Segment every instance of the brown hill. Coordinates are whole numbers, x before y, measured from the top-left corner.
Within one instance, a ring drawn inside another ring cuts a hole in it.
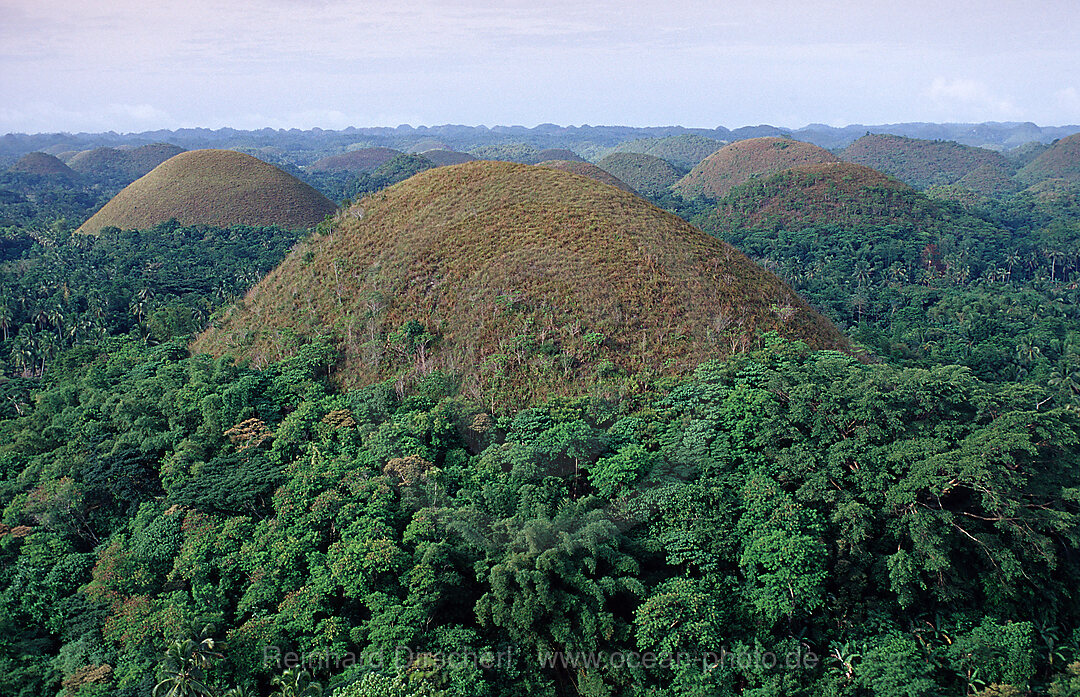
[[[769,176],[749,181],[730,191],[710,217],[710,228],[725,230],[738,227],[784,229],[797,229],[805,225],[835,223],[848,227],[893,224],[924,216],[917,211],[930,206],[920,204],[924,199],[908,185],[865,166],[843,162],[832,162],[794,167]]]
[[[146,174],[167,160],[185,151],[185,149],[178,146],[166,143],[155,143],[137,147],[125,153],[127,157],[127,169],[133,180]]]
[[[163,163],[146,175],[129,185],[79,228],[78,232],[94,234],[108,225],[128,229],[147,228],[174,218],[184,225],[202,224],[223,227],[235,224],[276,225],[294,229],[311,227],[333,212],[336,206],[314,189],[277,168],[246,154],[223,150],[197,150],[179,154]]]
[[[553,160],[541,162],[538,166],[556,169],[587,177],[596,181],[613,186],[628,192],[635,193],[634,189],[608,172],[593,164],[577,160]]]
[[[117,181],[129,180],[129,165],[127,153],[119,149],[108,147],[102,147],[80,152],[67,161],[67,165],[76,172],[93,178]]]
[[[382,147],[360,149],[323,158],[311,164],[308,168],[315,171],[344,171],[356,174],[372,172],[380,166],[402,153],[394,149]]]
[[[25,155],[12,165],[8,171],[12,173],[17,173],[51,177],[58,177],[70,180],[78,178],[78,174],[56,157],[42,152],[32,152]]]
[[[345,356],[334,372],[339,383],[354,386],[392,377],[403,390],[437,370],[459,381],[464,393],[497,409],[513,409],[550,394],[580,394],[609,385],[622,370],[671,374],[758,343],[761,331],[775,330],[818,347],[847,348],[845,337],[784,284],[736,250],[633,194],[551,168],[483,161],[429,170],[369,197],[339,214],[330,233],[303,241],[221,321],[197,339],[194,349],[218,354],[229,353],[260,364],[290,353],[287,336],[309,337],[332,332]]]
[[[672,164],[656,156],[641,153],[627,152],[613,152],[602,158],[597,165],[634,189],[644,194],[658,194],[668,190],[680,179],[680,173]]]
[[[1030,186],[1044,180],[1051,179],[1063,179],[1073,183],[1080,182],[1080,132],[1056,141],[1045,151],[1021,169],[1017,174],[1017,180],[1025,186]]]
[[[840,156],[842,160],[864,165],[896,177],[918,189],[924,189],[930,186],[957,183],[983,195],[994,196],[1009,193],[1015,188],[1011,180],[1014,167],[1002,154],[987,149],[963,145],[952,141],[926,140],[887,134],[871,134],[860,138],[843,150]]]
[[[446,166],[474,161],[475,157],[466,153],[442,149],[436,149],[434,150],[427,150],[420,154],[436,166]]]
[[[820,147],[807,143],[779,137],[763,137],[739,141],[723,147],[702,161],[675,185],[674,190],[685,198],[692,198],[703,195],[712,198],[720,198],[734,187],[755,176],[767,175],[793,167],[802,165],[837,161],[836,157]]]
[[[641,153],[661,158],[684,172],[693,168],[707,157],[722,148],[727,143],[696,134],[681,134],[662,138],[647,138],[624,142],[611,150],[611,152]]]

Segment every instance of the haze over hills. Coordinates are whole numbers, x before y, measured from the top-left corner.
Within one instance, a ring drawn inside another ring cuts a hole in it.
[[[764,137],[735,142],[722,148],[703,160],[674,186],[674,190],[685,198],[701,196],[720,198],[732,188],[746,181],[753,176],[765,175],[800,165],[837,161],[837,157],[817,146],[786,138]]]
[[[932,141],[885,134],[865,135],[840,152],[840,159],[868,166],[896,177],[918,189],[924,189],[934,185],[960,184],[978,193],[989,196],[1005,193],[1016,188],[1011,178],[1015,166],[1000,153],[947,141]]]
[[[312,227],[333,212],[337,207],[316,190],[277,168],[249,155],[233,151],[215,150],[201,150],[182,153],[171,158],[124,189],[81,226],[77,232],[93,234],[108,226],[130,229],[147,228],[174,218],[184,225],[208,225],[227,227],[235,224],[276,225],[292,229]]]
[[[355,204],[336,218],[332,233],[302,243],[219,324],[196,340],[196,350],[233,354],[261,363],[285,355],[281,329],[287,326],[303,337],[334,329],[346,357],[337,370],[337,381],[352,386],[393,376],[417,381],[436,369],[462,378],[462,390],[486,401],[498,392],[517,405],[542,394],[579,394],[612,372],[648,369],[668,374],[757,342],[759,334],[770,329],[819,347],[845,348],[847,339],[784,284],[737,251],[630,193],[557,170],[509,163],[476,162],[430,170]],[[511,376],[506,383],[492,384],[494,374]]]
[[[445,166],[464,163],[477,159],[473,156],[465,153],[450,150],[438,149],[433,150],[427,150],[420,153],[423,157],[427,159],[437,166]]]

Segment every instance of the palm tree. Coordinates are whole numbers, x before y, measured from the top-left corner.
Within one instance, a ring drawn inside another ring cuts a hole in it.
[[[274,677],[271,682],[273,686],[277,688],[276,692],[272,693],[271,697],[321,697],[323,690],[320,684],[312,681],[310,674],[305,670],[298,668],[293,668],[285,671],[279,676]]]
[[[3,332],[3,338],[5,342],[9,339],[9,331],[14,320],[14,314],[12,309],[6,298],[0,301],[0,328]]]
[[[167,650],[160,671],[162,678],[153,689],[153,697],[214,697],[214,692],[205,682],[205,667],[209,662],[207,657],[199,654],[203,643],[197,643],[191,639],[177,639]],[[208,640],[212,649],[213,640]]]

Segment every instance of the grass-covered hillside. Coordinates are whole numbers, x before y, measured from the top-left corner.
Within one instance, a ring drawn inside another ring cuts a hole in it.
[[[773,137],[762,137],[739,141],[723,147],[703,160],[675,185],[674,190],[686,199],[702,196],[710,198],[720,198],[732,188],[755,176],[766,175],[800,165],[838,161],[835,156],[818,146],[785,138]]]
[[[431,170],[361,201],[339,215],[327,232],[301,244],[233,310],[194,343],[197,350],[240,355],[260,365],[289,353],[288,335],[311,336],[331,332],[345,357],[336,369],[339,383],[356,385],[396,376],[403,386],[435,377],[458,382],[463,393],[497,408],[523,404],[548,394],[579,394],[595,386],[614,390],[635,388],[620,381],[623,374],[674,374],[707,358],[722,357],[758,344],[760,333],[773,330],[819,347],[845,348],[846,340],[784,284],[733,249],[635,195],[558,170],[505,163],[479,162]]]
[[[232,151],[203,150],[186,152],[170,159],[124,189],[79,228],[79,232],[93,234],[110,225],[125,229],[147,228],[174,218],[185,226],[199,224],[226,227],[236,224],[257,225],[278,225],[288,228],[305,228],[315,225],[335,210],[336,206],[316,190],[275,167],[248,155]]]
[[[614,152],[605,156],[597,162],[598,166],[638,191],[648,195],[666,192],[675,184],[682,175],[671,163],[653,155],[630,152]]]

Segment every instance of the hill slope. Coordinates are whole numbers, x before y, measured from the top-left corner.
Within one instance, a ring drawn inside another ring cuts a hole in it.
[[[723,147],[725,142],[695,134],[683,134],[662,138],[653,138],[639,139],[623,143],[613,148],[610,153],[640,153],[658,157],[685,171],[691,169],[707,157]]]
[[[656,156],[641,153],[623,152],[613,152],[602,158],[596,165],[623,181],[636,190],[646,194],[654,194],[666,191],[678,181],[680,173],[672,164]]]
[[[739,141],[723,147],[701,162],[675,185],[674,190],[686,199],[704,195],[713,198],[720,198],[731,189],[756,175],[766,175],[801,165],[838,161],[836,157],[824,149],[808,143],[777,137],[763,137]]]
[[[894,176],[918,189],[924,189],[933,185],[960,183],[978,193],[989,196],[1007,193],[1014,188],[1011,181],[1013,166],[1002,154],[986,149],[963,145],[955,142],[926,140],[883,134],[870,134],[862,137],[843,150],[840,156],[842,160],[864,165]]]
[[[384,147],[373,147],[360,149],[326,157],[311,164],[308,168],[317,171],[345,171],[355,174],[372,172],[380,166],[397,156],[402,154],[400,151]]]
[[[1071,183],[1080,182],[1080,132],[1056,141],[1045,151],[1021,169],[1017,174],[1017,179],[1026,187],[1048,179],[1063,179]]]
[[[12,173],[27,174],[51,177],[59,177],[71,180],[80,176],[56,157],[42,152],[31,152],[21,158],[12,165],[8,171]]]
[[[636,193],[633,188],[613,175],[594,164],[578,160],[552,160],[539,163],[539,166],[555,169],[587,177],[596,181],[613,186],[627,192]]]
[[[235,224],[274,225],[295,229],[313,226],[335,210],[335,205],[314,189],[275,167],[246,154],[223,150],[199,150],[182,153],[161,164],[148,174],[129,185],[79,228],[78,232],[92,234],[107,226],[134,229],[146,228],[174,218],[184,225],[202,224],[225,227]]]
[[[394,376],[402,387],[439,369],[460,379],[464,392],[495,405],[518,406],[546,394],[581,394],[621,370],[671,374],[757,343],[759,332],[775,330],[818,347],[847,347],[846,339],[788,287],[734,249],[634,195],[550,168],[481,161],[430,170],[361,201],[338,216],[333,233],[304,241],[221,322],[198,339],[193,348],[219,354],[227,352],[261,363],[289,353],[282,329],[307,337],[333,329],[345,354],[336,374],[339,382],[355,386]]]
[[[475,161],[475,157],[466,153],[443,149],[425,150],[419,154],[437,166],[446,166],[465,163],[466,162]]]

